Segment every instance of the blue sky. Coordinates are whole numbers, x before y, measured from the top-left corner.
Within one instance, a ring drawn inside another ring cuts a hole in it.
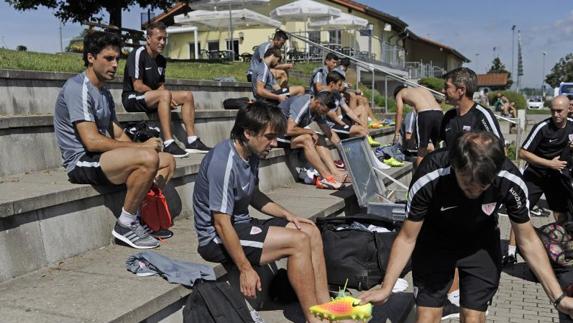
[[[498,0],[465,1],[443,0],[430,1],[416,0],[358,0],[363,3],[400,18],[409,25],[410,29],[422,37],[426,37],[454,48],[473,61],[468,66],[482,73],[489,67],[494,57],[499,56],[508,69],[511,68],[512,37],[511,26],[516,25],[521,31],[525,75],[522,80],[523,86],[540,87],[542,78],[542,52],[546,52],[545,61],[545,73],[549,71],[560,58],[573,51],[573,3],[569,0],[536,1]],[[48,52],[59,51],[59,22],[50,10],[42,9],[34,11],[20,12],[13,9],[4,1],[0,0],[0,47],[14,48],[18,45],[25,45],[30,50]],[[134,6],[130,12],[125,12],[123,18],[125,27],[138,28],[139,22],[139,13],[146,10]],[[62,27],[64,45],[81,31],[80,25],[68,23]]]

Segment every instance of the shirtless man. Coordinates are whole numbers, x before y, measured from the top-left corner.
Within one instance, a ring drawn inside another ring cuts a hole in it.
[[[439,104],[430,91],[424,88],[410,88],[400,85],[394,90],[394,94],[397,105],[395,127],[394,143],[399,142],[401,125],[403,120],[404,107],[404,103],[412,106],[417,114],[416,126],[418,142],[418,153],[415,165],[419,165],[421,161],[428,152],[432,151],[439,138],[441,121],[443,117],[443,113]],[[432,147],[428,148],[430,139],[432,142]]]

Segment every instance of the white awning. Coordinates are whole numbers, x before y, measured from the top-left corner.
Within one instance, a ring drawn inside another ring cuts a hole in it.
[[[252,28],[264,26],[271,26],[277,28],[281,27],[281,22],[248,9],[236,9],[238,10],[222,11],[214,11],[198,10],[175,16],[174,19],[175,23],[186,25],[204,25],[215,29],[228,28],[229,26],[245,28],[245,27]]]

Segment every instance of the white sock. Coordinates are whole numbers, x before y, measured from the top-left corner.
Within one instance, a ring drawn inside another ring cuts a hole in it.
[[[453,304],[459,307],[460,305],[459,301],[460,301],[459,289],[458,289],[454,291],[449,293],[448,294],[447,296],[449,301]]]
[[[137,214],[135,214],[135,215],[128,212],[123,208],[120,216],[118,219],[118,221],[122,224],[126,226],[130,226],[133,222],[137,221]]]
[[[516,246],[512,245],[508,245],[508,255],[516,256]]]
[[[167,146],[174,142],[174,139],[167,139],[169,140],[165,140],[164,143],[164,147],[168,147]]]
[[[199,138],[196,136],[188,136],[187,139],[188,143],[191,144],[196,140]]]

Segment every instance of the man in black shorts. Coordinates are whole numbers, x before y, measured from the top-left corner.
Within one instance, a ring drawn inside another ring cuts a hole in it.
[[[165,86],[165,78],[166,60],[161,54],[165,46],[167,37],[165,24],[160,23],[150,23],[147,28],[146,45],[138,48],[129,54],[125,67],[123,85],[122,100],[125,110],[129,112],[157,112],[160,121],[161,131],[164,141],[164,151],[169,153],[176,157],[185,157],[190,153],[205,153],[210,149],[196,136],[194,127],[195,115],[194,97],[191,91],[170,91]],[[179,147],[173,138],[171,127],[171,111],[181,105],[181,118],[184,125],[187,137],[184,141],[185,149]]]
[[[300,86],[293,86],[282,88],[278,85],[271,71],[271,70],[277,66],[282,56],[280,49],[271,47],[264,54],[263,62],[255,66],[252,72],[251,78],[252,90],[254,97],[258,100],[264,100],[275,105],[285,100],[290,96],[303,95],[305,91],[304,87]]]
[[[240,270],[240,290],[247,297],[254,297],[257,291],[261,291],[261,280],[252,265],[263,265],[282,258],[288,258],[287,269],[289,280],[296,293],[307,322],[321,322],[310,314],[309,306],[329,301],[325,264],[321,236],[319,231],[312,221],[298,217],[274,202],[259,190],[259,181],[258,172],[261,159],[265,158],[273,147],[277,147],[277,136],[283,133],[286,127],[285,119],[277,108],[258,101],[239,111],[231,134],[231,138],[220,143],[203,159],[197,177],[193,198],[195,225],[199,243],[198,253],[209,262],[232,263]],[[249,215],[249,205],[272,217],[265,221],[253,218]]]
[[[444,116],[441,123],[440,140],[444,140],[446,147],[450,145],[456,137],[466,132],[477,131],[482,131],[491,132],[504,143],[504,139],[497,121],[493,112],[489,109],[481,106],[473,101],[473,94],[477,89],[477,76],[473,70],[465,67],[461,67],[450,71],[444,75],[445,85],[443,92],[445,94],[447,102],[454,105],[456,107],[447,111]]]
[[[570,177],[565,170],[571,168],[571,150],[573,146],[573,119],[568,119],[569,99],[565,96],[558,96],[551,101],[551,117],[544,120],[534,126],[519,152],[519,157],[527,162],[523,175],[529,191],[529,198],[532,207],[537,204],[542,194],[544,194],[556,220],[561,223],[566,222],[567,204],[567,189],[563,187],[561,177],[566,176]]]
[[[392,247],[389,263],[381,288],[371,290],[360,296],[362,302],[385,302],[392,292],[393,286],[411,255],[414,291],[417,307],[418,322],[439,322],[448,289],[452,283],[455,267],[459,269],[460,283],[460,298],[462,322],[485,322],[485,312],[498,288],[501,270],[500,234],[498,226],[497,211],[501,203],[505,204],[520,247],[530,267],[546,291],[550,300],[559,311],[573,314],[573,298],[566,297],[555,277],[544,248],[529,220],[527,188],[516,166],[505,157],[503,144],[493,134],[485,132],[471,132],[457,137],[450,145],[449,150],[438,150],[426,156],[416,171],[410,187],[406,209],[407,217]]]
[[[171,177],[175,168],[175,160],[171,155],[161,152],[161,141],[157,138],[152,138],[142,143],[133,143],[123,131],[116,118],[115,107],[111,93],[105,86],[105,82],[113,79],[117,70],[121,41],[117,35],[103,32],[91,32],[84,39],[84,52],[83,57],[86,70],[66,81],[57,99],[54,116],[55,135],[70,182],[80,184],[105,185],[126,185],[127,189],[122,210],[112,233],[114,237],[135,248],[142,249],[159,247],[159,241],[148,233],[148,229],[139,222],[139,209],[147,192],[154,183],[161,189]],[[153,234],[159,238],[171,237],[171,232],[160,232]]]
[[[418,152],[416,161],[416,165],[419,165],[421,161],[427,153],[434,150],[434,146],[438,143],[440,131],[440,127],[443,116],[442,108],[429,90],[420,87],[416,88],[408,88],[401,85],[394,90],[394,96],[397,102],[395,133],[393,143],[395,144],[400,142],[400,131],[403,120],[404,108],[404,104],[408,104],[413,108],[417,115],[416,124],[418,143]]]

